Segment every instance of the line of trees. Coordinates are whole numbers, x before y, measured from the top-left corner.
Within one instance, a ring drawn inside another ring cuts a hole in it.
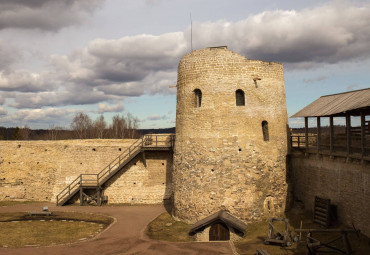
[[[127,138],[131,139],[140,137],[141,134],[138,131],[138,118],[129,113],[125,115],[118,115],[113,116],[111,124],[108,125],[103,115],[98,116],[94,121],[87,114],[80,112],[81,113],[76,113],[70,125],[70,129],[61,127],[60,126],[50,125],[47,130],[31,130],[27,124],[23,127],[10,128],[0,127],[0,140],[47,140],[82,139],[122,139]]]
[[[95,138],[102,139],[106,138],[119,139],[127,138],[131,139],[133,138],[137,138],[139,135],[137,131],[138,127],[138,119],[129,113],[125,115],[115,115],[112,119],[112,123],[108,126],[102,114],[96,120],[92,121],[88,115],[81,112],[76,114],[71,124],[71,128],[74,132],[75,138],[82,139]]]

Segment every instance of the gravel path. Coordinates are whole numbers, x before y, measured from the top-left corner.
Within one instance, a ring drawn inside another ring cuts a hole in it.
[[[232,249],[229,242],[222,242],[202,243],[198,242],[178,243],[152,240],[145,236],[144,231],[147,224],[161,213],[165,211],[164,207],[160,205],[146,206],[106,206],[102,207],[84,206],[85,207],[75,206],[57,207],[53,204],[49,203],[38,204],[30,204],[0,207],[0,213],[7,212],[17,212],[40,211],[43,206],[48,206],[50,211],[64,211],[87,212],[109,215],[117,219],[109,228],[92,240],[64,245],[45,247],[4,248],[0,248],[0,255],[58,255],[91,254],[103,255],[126,254],[233,254]]]

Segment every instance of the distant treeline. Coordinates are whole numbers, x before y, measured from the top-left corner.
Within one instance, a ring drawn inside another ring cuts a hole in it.
[[[75,139],[77,138],[74,131],[69,129],[60,129],[56,130],[42,129],[25,129],[17,127],[13,128],[0,127],[0,140],[62,140]],[[136,134],[134,138],[137,138],[143,135],[148,134],[175,134],[175,127],[171,128],[153,129],[137,129]],[[115,139],[115,137],[106,136],[102,139]],[[104,132],[109,133],[108,129]]]
[[[174,133],[175,128],[159,129],[138,129],[138,119],[129,113],[125,115],[117,115],[113,116],[111,124],[109,126],[106,122],[103,115],[100,115],[94,122],[87,114],[81,113],[77,113],[74,117],[69,129],[52,125],[49,126],[49,129],[30,129],[28,126],[11,128],[0,127],[0,140],[56,140],[79,139],[122,139],[126,138],[133,139],[141,137],[143,134],[154,133],[152,134],[161,133]]]

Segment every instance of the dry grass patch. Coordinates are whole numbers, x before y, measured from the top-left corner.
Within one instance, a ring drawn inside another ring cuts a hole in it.
[[[168,212],[165,212],[160,215],[147,226],[146,233],[150,238],[158,240],[163,240],[167,241],[180,242],[194,241],[194,237],[188,235],[189,231],[193,225],[178,221],[175,221]]]
[[[67,212],[53,212],[53,215],[49,216],[30,216],[26,213],[22,213],[8,213],[0,214],[0,246],[5,247],[41,246],[53,245],[67,243],[84,240],[91,238],[103,230],[113,222],[113,218],[102,215]]]

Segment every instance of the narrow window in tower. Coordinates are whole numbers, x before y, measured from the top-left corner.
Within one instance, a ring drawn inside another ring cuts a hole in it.
[[[202,93],[200,89],[196,89],[194,90],[195,98],[195,107],[201,107],[202,97]]]
[[[236,106],[244,106],[245,104],[245,96],[243,90],[239,89],[238,90],[237,89],[235,93],[236,97]]]
[[[262,121],[262,127],[263,137],[264,141],[269,141],[269,137],[268,122],[266,121]]]

